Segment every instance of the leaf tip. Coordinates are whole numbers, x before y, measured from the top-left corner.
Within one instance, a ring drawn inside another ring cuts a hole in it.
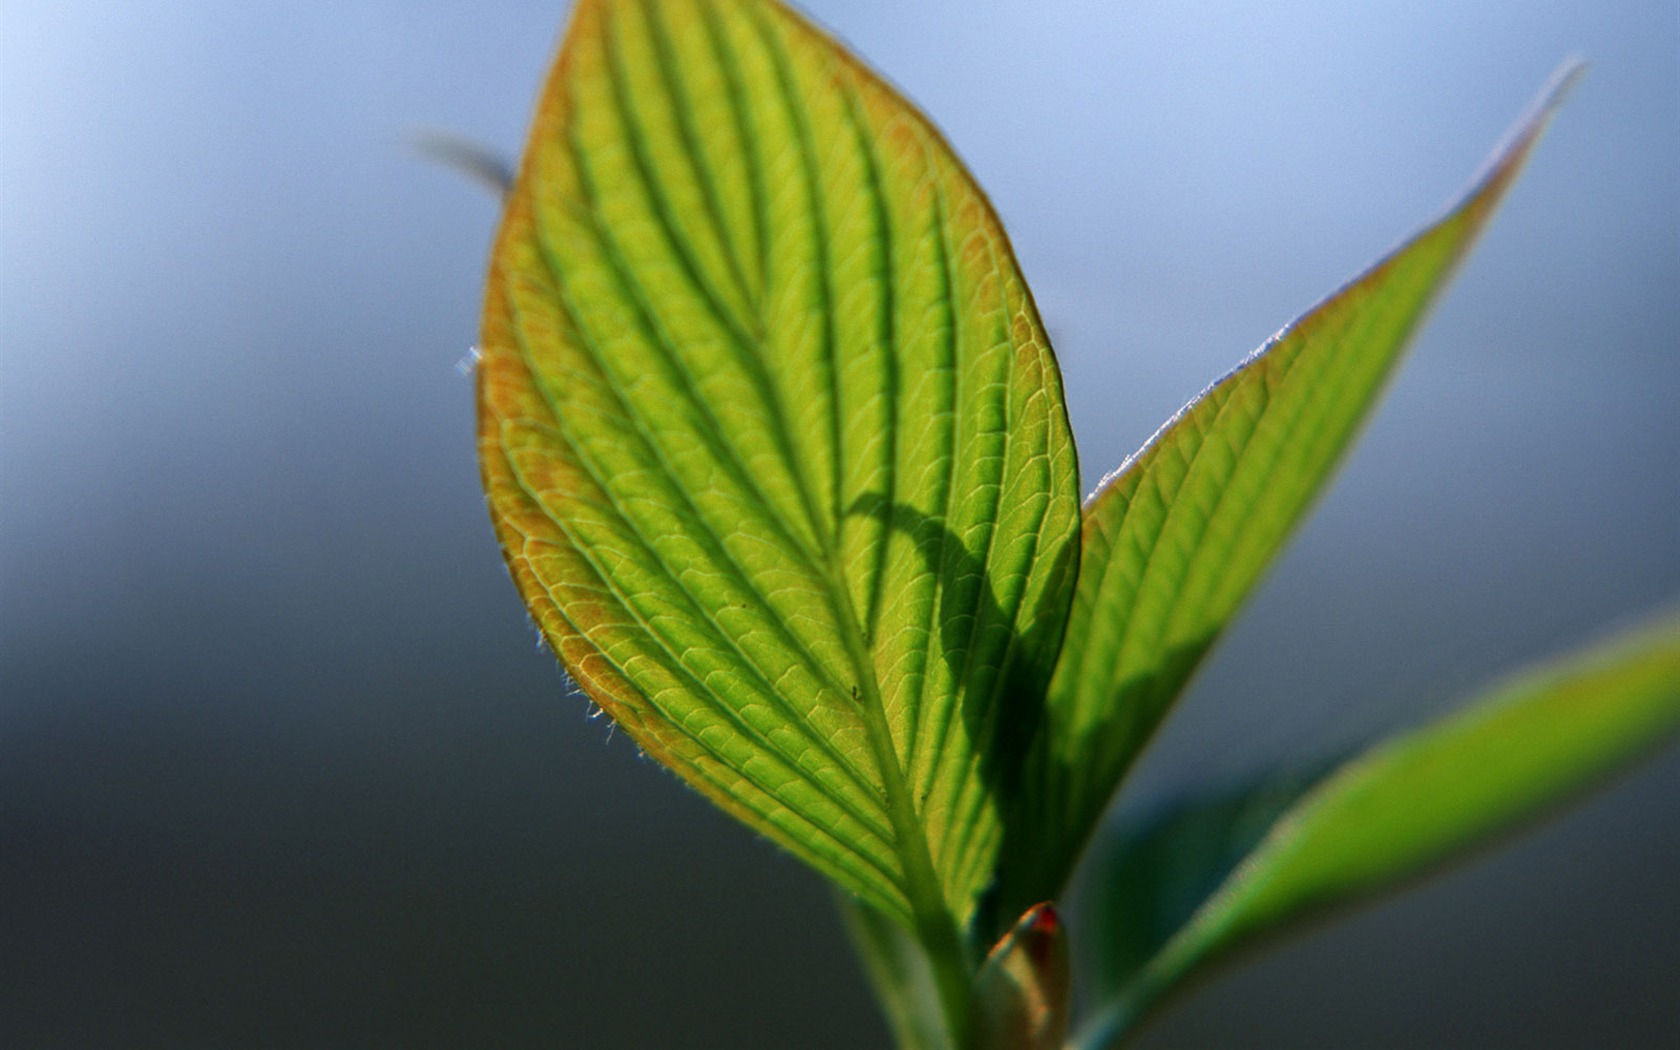
[[[1585,74],[1589,65],[1582,59],[1573,55],[1560,64],[1491,155],[1471,184],[1472,188],[1464,197],[1465,204],[1479,212],[1491,211],[1523,165],[1532,149],[1561,105],[1573,92]]]

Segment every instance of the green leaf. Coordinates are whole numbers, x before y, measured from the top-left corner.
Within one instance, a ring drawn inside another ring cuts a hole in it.
[[[494,248],[484,313],[479,383],[481,465],[495,528],[517,586],[566,671],[643,749],[717,803],[948,955],[994,867],[1004,797],[1020,763],[1021,699],[1042,695],[1065,620],[1077,550],[1077,469],[1056,368],[1040,321],[995,213],[943,139],[909,103],[803,18],[768,0],[581,0],[545,89]]]
[[[1089,925],[1094,934],[1084,946],[1093,966],[1090,978],[1103,995],[1113,995],[1128,985],[1265,837],[1283,814],[1339,764],[1324,763],[1311,768],[1273,770],[1254,782],[1216,792],[1201,792],[1166,806],[1104,838],[1091,866],[1096,888]]]
[[[1680,732],[1680,613],[1507,680],[1448,718],[1383,743],[1318,780],[1273,780],[1254,793],[1171,812],[1128,841],[1092,880],[1114,898],[1107,923],[1125,923],[1153,907],[1168,921],[1153,921],[1145,934],[1109,926],[1097,935],[1115,938],[1105,983],[1116,996],[1087,1027],[1079,1046],[1114,1046],[1172,991],[1211,964],[1332,906],[1343,905],[1427,872],[1495,835],[1513,830],[1639,759]]]
[[[1277,335],[1173,417],[1150,441],[1104,481],[1085,505],[1080,568],[1074,605],[1049,695],[1047,721],[1025,778],[1033,787],[1013,821],[998,907],[1004,915],[1060,894],[1079,853],[1121,779],[1197,666],[1323,486],[1376,400],[1419,321],[1514,179],[1562,92],[1567,76],[1546,94],[1466,196],[1434,223]]]

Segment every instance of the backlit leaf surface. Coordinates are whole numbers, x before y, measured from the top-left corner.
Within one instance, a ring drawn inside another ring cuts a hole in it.
[[[905,100],[797,14],[766,0],[580,0],[546,87],[494,249],[484,314],[479,384],[481,466],[496,530],[517,586],[571,677],[646,750],[720,805],[906,925],[964,922],[990,876],[1001,833],[1000,794],[1018,767],[1022,724],[1012,702],[1042,692],[1066,615],[1077,551],[1077,472],[1057,371],[1041,324],[994,212],[938,133]]]
[[[1059,895],[1083,844],[1127,769],[1321,488],[1369,412],[1425,310],[1471,245],[1520,168],[1569,78],[1565,75],[1541,100],[1467,195],[1440,219],[1280,333],[1182,410],[1102,484],[1084,507],[1081,563],[1075,601],[1049,696],[1047,726],[1026,777],[1031,784],[1004,859],[1002,914]]]

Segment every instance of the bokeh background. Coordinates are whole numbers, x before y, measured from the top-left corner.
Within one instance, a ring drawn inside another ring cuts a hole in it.
[[[476,484],[467,355],[496,202],[452,172],[417,159],[410,138],[440,128],[513,155],[565,13],[564,3],[6,1],[0,32],[0,1045],[246,1045],[869,1046],[885,1038],[816,877],[718,815],[587,714],[536,641],[499,563]],[[1580,640],[1680,596],[1680,34],[1673,0],[1502,0],[1289,4],[812,0],[809,8],[934,114],[998,204],[1058,344],[1088,483],[1125,456],[1190,394],[1449,201],[1562,58],[1584,54],[1594,65],[1431,326],[1341,478],[1225,643],[1131,785],[1131,806],[1418,721],[1505,667]],[[1530,837],[1392,902],[1297,940],[1191,996],[1149,1032],[1144,1046],[1676,1046],[1680,1032],[1680,755],[1671,750]]]

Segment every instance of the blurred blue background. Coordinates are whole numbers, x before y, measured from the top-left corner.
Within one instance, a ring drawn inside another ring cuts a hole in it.
[[[728,822],[584,713],[535,639],[497,556],[476,483],[469,383],[454,367],[471,346],[494,201],[408,148],[416,131],[443,128],[513,155],[565,13],[562,3],[6,2],[0,31],[0,1044],[752,1046],[867,1046],[884,1038],[816,877]],[[1447,203],[1565,55],[1594,64],[1411,359],[1336,487],[1281,562],[1132,783],[1131,805],[1420,720],[1507,666],[1572,643],[1680,595],[1680,35],[1675,3],[1580,0],[1286,4],[813,0],[809,8],[935,116],[998,204],[1058,345],[1088,483],[1118,462],[1203,384]],[[1148,1033],[1145,1046],[1674,1046],[1680,1032],[1680,755],[1670,751],[1533,836],[1391,903],[1295,941],[1192,996]]]

